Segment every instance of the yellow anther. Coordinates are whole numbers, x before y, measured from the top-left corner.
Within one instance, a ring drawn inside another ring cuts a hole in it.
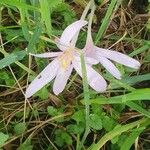
[[[70,49],[66,50],[60,57],[60,65],[63,70],[66,70],[71,63],[72,59],[73,61],[73,57],[72,50]]]

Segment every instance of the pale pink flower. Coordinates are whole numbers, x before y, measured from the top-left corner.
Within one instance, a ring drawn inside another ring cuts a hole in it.
[[[115,78],[120,79],[121,79],[121,74],[119,70],[117,68],[111,61],[113,61],[132,68],[137,69],[140,67],[140,63],[136,60],[126,55],[119,52],[114,51],[112,50],[101,48],[98,47],[94,45],[92,38],[91,28],[92,20],[94,13],[94,5],[92,11],[91,9],[91,14],[90,19],[88,23],[88,30],[86,44],[85,49],[84,47],[85,56],[90,57],[97,60],[101,64],[106,68],[108,72],[114,76]]]
[[[80,20],[73,23],[66,28],[62,34],[59,40],[57,40],[57,45],[61,52],[49,52],[41,54],[30,54],[37,57],[46,58],[54,58],[54,60],[48,65],[45,68],[31,83],[27,89],[25,95],[28,99],[30,97],[38,91],[49,82],[55,78],[53,86],[53,92],[57,95],[63,91],[65,87],[73,69],[73,67],[82,78],[82,72],[80,59],[80,55],[78,51],[75,47],[75,43],[73,41],[73,37],[79,32],[81,28],[87,24],[87,22],[82,20]],[[85,58],[86,67],[87,73],[87,77],[88,83],[94,90],[99,91],[104,91],[106,88],[106,82],[101,75],[94,70],[91,66],[92,64],[96,64],[98,62],[92,58],[86,57]]]

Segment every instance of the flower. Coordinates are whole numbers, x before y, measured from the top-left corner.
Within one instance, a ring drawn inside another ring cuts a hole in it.
[[[31,83],[28,87],[25,94],[26,98],[30,97],[42,88],[42,87],[55,78],[55,80],[53,86],[53,93],[57,95],[63,91],[65,87],[73,69],[73,67],[82,78],[82,71],[79,52],[75,46],[75,43],[73,42],[73,38],[76,37],[81,28],[87,24],[87,22],[83,20],[80,20],[73,23],[66,28],[63,32],[59,40],[57,40],[57,47],[62,51],[60,52],[50,52],[39,54],[30,54],[36,57],[47,58],[54,58],[54,60],[48,65],[45,68]],[[106,88],[106,82],[101,75],[94,70],[91,66],[92,64],[96,64],[98,62],[92,58],[86,57],[85,56],[85,61],[87,72],[87,77],[88,83],[91,87],[97,91],[104,91]]]
[[[93,4],[93,7],[91,11],[90,18],[88,24],[88,30],[87,35],[86,46],[84,48],[85,56],[90,57],[97,60],[100,63],[106,68],[108,72],[114,76],[115,78],[120,79],[121,79],[121,73],[119,71],[111,61],[114,61],[121,64],[132,68],[137,69],[140,67],[140,63],[136,60],[126,55],[119,52],[114,51],[112,50],[101,48],[98,47],[93,44],[91,29],[93,15],[94,15],[95,6]]]

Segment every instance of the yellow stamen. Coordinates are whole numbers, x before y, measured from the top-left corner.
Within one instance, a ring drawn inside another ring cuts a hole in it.
[[[71,63],[71,62],[73,59],[72,49],[69,49],[65,51],[60,57],[60,65],[63,70],[66,70]]]

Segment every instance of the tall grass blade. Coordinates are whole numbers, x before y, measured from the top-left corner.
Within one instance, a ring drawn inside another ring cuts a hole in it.
[[[48,2],[48,0],[40,0],[39,3],[40,1],[41,10],[40,8],[42,20],[45,24],[46,28],[46,30],[49,36],[51,36],[52,31],[51,18],[50,6]]]
[[[98,150],[103,147],[106,143],[108,141],[121,134],[122,133],[127,131],[131,129],[137,127],[135,126],[139,126],[145,123],[145,122],[149,122],[150,124],[150,120],[148,119],[141,119],[137,121],[135,121],[135,122],[124,125],[123,125],[120,127],[116,128],[111,131],[107,133],[95,144],[90,148],[87,150]]]
[[[109,6],[105,16],[99,29],[95,40],[95,44],[97,44],[100,39],[101,39],[109,24],[111,16],[113,13],[115,7],[118,0],[111,0],[111,2]]]

